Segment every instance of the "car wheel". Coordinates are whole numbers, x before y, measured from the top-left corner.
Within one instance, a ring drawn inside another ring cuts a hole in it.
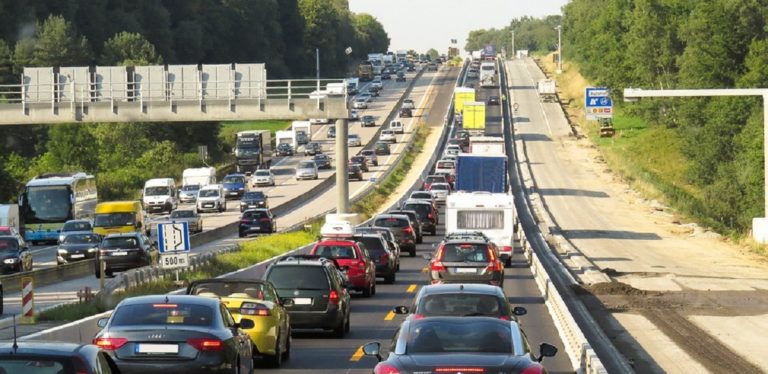
[[[339,325],[334,328],[332,332],[333,336],[336,338],[342,338],[344,337],[347,324],[347,323],[344,318],[339,324]]]
[[[409,251],[410,257],[415,257],[416,255],[416,249],[415,247],[413,248]]]
[[[368,298],[372,296],[373,294],[373,288],[371,283],[369,283],[367,287],[362,291],[362,296]]]
[[[265,360],[268,367],[273,368],[278,368],[281,366],[283,357],[282,352],[280,352],[280,337],[277,338],[275,344],[275,355],[266,357]]]
[[[433,228],[431,231],[431,235],[434,236],[436,235],[436,228]]]
[[[373,279],[372,280],[372,289],[371,294],[372,296],[376,294],[376,282],[375,278]]]
[[[400,271],[400,264],[398,260],[398,263],[396,265],[396,269],[395,269],[396,271]]]
[[[420,235],[417,239],[417,244],[422,244],[423,242],[423,237],[421,236]]]
[[[396,283],[395,282],[396,276],[394,272],[386,277],[385,278],[385,283],[390,284]]]
[[[346,333],[350,332],[351,328],[351,324],[350,321],[351,319],[348,314],[346,321],[344,329]]]
[[[511,257],[505,260],[505,267],[511,267],[512,264]]]
[[[239,237],[241,238],[245,237],[245,234],[241,232],[239,232]]]
[[[290,329],[287,335],[285,345],[285,349],[282,353],[283,357],[283,361],[290,359],[291,353],[291,347],[292,341]]]

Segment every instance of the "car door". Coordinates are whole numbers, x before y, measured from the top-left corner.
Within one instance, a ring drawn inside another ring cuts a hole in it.
[[[237,350],[241,357],[249,358],[252,354],[252,345],[249,336],[242,330],[236,327],[235,321],[231,314],[224,304],[219,304],[219,309],[224,326],[228,330],[231,335],[231,340],[234,347]]]

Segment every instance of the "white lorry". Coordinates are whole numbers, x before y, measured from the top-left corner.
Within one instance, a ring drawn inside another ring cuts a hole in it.
[[[18,232],[20,228],[19,211],[19,206],[15,204],[4,204],[0,206],[0,226],[7,226],[12,227]]]
[[[537,82],[537,92],[541,101],[546,102],[553,102],[557,101],[557,93],[556,84],[555,80],[549,79],[542,79]]]
[[[505,154],[505,146],[504,139],[500,137],[486,136],[471,136],[469,140],[469,153],[474,154],[497,155],[501,155]]]
[[[479,77],[480,87],[496,87],[497,85],[496,65],[495,61],[484,61],[480,63]]]
[[[276,131],[275,136],[276,134],[276,144],[278,145],[284,143],[290,144],[294,151],[297,147],[295,132],[292,130],[283,130],[279,131]]]
[[[173,178],[158,178],[147,180],[144,185],[142,201],[145,211],[149,213],[158,212],[167,212],[169,213],[178,207],[178,196],[175,182]]]
[[[447,234],[464,231],[481,231],[498,247],[500,258],[505,261],[506,266],[510,266],[513,252],[513,243],[517,220],[513,196],[505,193],[473,192],[466,192],[460,191],[448,195],[446,200],[445,229]]]
[[[359,91],[359,78],[348,78],[343,81],[346,85],[347,91],[347,95],[356,95]]]
[[[373,67],[373,74],[376,75],[380,75],[384,67],[384,54],[380,53],[369,53],[368,56],[368,61],[370,61]]]

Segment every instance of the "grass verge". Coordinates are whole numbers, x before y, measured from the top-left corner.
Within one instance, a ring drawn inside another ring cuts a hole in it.
[[[315,241],[319,234],[322,218],[310,222],[309,230],[263,236],[240,243],[238,251],[217,255],[213,260],[193,271],[180,272],[179,278],[187,284],[191,281],[216,277],[260,262]],[[60,305],[42,312],[38,316],[38,321],[53,321],[70,322],[113,309],[123,299],[135,296],[167,293],[178,289],[173,276],[144,284],[114,293],[92,301]],[[416,157],[422,150],[431,129],[420,125],[415,135],[413,146],[406,154],[390,175],[385,179],[367,196],[352,206],[352,211],[361,214],[367,219],[380,207],[402,182],[410,169]]]

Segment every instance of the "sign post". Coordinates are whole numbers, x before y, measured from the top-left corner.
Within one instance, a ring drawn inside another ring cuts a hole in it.
[[[612,104],[612,100],[610,96],[610,89],[603,87],[587,87],[585,91],[585,107],[587,120],[598,120],[602,118],[613,118]]]
[[[161,268],[166,269],[176,269],[176,282],[179,282],[179,268],[184,268],[189,266],[189,256],[190,248],[188,223],[184,222],[178,223],[174,222],[172,223],[159,223],[157,227],[159,249],[161,254],[160,263]]]

